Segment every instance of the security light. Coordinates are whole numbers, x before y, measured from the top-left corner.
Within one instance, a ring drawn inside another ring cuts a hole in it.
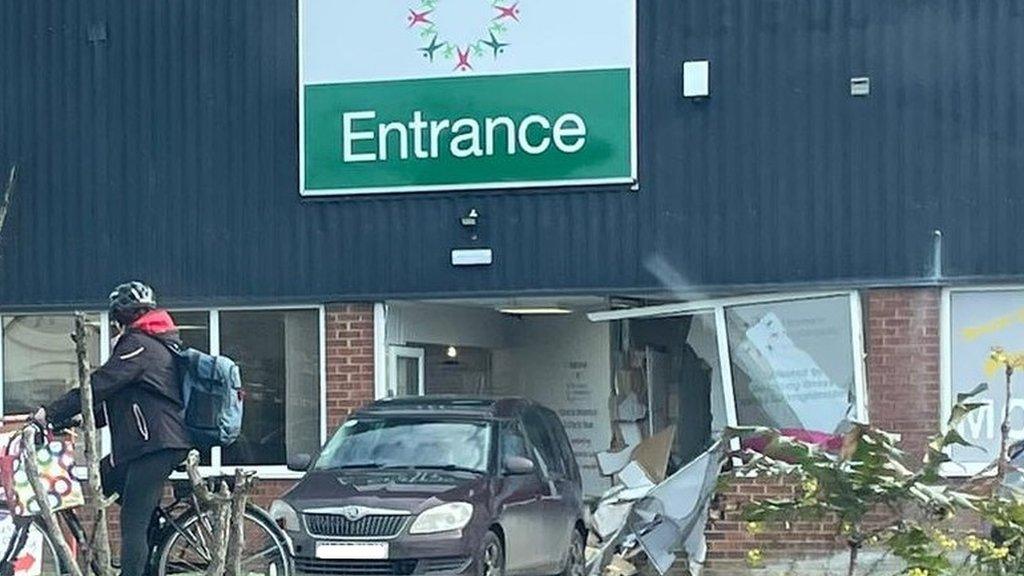
[[[467,227],[473,227],[477,225],[479,214],[477,210],[474,208],[469,210],[460,220],[462,226]]]

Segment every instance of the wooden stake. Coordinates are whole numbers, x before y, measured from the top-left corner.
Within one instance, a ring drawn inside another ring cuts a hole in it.
[[[235,474],[235,482],[231,497],[231,529],[227,552],[227,576],[245,576],[241,566],[242,555],[245,545],[244,527],[245,529],[244,515],[248,499],[255,482],[255,474],[251,472],[245,472],[239,469]]]
[[[236,470],[234,490],[229,490],[227,483],[222,481],[217,492],[212,492],[198,471],[200,456],[196,450],[191,450],[186,461],[186,468],[193,492],[203,508],[202,513],[207,512],[210,519],[211,542],[209,546],[210,562],[204,576],[242,576],[241,565],[241,558],[244,545],[244,513],[248,496],[255,482],[255,473]]]
[[[94,520],[92,533],[86,546],[84,567],[95,567],[98,571],[97,576],[112,576],[111,550],[107,517],[108,500],[104,498],[100,470],[100,461],[101,457],[95,418],[93,397],[90,376],[91,371],[87,354],[87,327],[85,315],[76,311],[74,325],[74,338],[76,353],[83,425],[83,436],[88,480],[85,487],[86,506]]]
[[[213,520],[212,524],[213,530],[213,536],[211,546],[211,560],[206,572],[206,576],[223,576],[225,572],[231,519],[230,492],[226,482],[221,481],[215,500],[211,501]]]

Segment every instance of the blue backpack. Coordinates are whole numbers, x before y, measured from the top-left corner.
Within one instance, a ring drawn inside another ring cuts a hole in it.
[[[184,407],[184,423],[193,440],[199,447],[230,446],[240,436],[243,414],[243,393],[239,368],[235,362],[224,356],[213,356],[191,348],[178,351],[171,349],[181,360],[182,366],[182,391]]]

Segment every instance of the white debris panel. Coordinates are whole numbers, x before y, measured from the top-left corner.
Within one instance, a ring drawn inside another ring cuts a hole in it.
[[[691,574],[699,576],[707,553],[704,532],[710,505],[723,460],[724,447],[721,441],[715,443],[705,452],[670,476],[665,477],[674,429],[671,427],[617,453],[606,452],[599,456],[603,473],[616,478],[616,484],[603,495],[590,517],[591,530],[587,551],[587,571],[590,576],[632,576],[645,561],[663,575],[675,564],[680,553],[684,554]],[[628,459],[622,457],[622,452],[628,452]]]

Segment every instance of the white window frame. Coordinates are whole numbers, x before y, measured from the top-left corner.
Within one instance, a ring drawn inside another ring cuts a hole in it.
[[[378,400],[387,397],[388,389],[387,352],[387,336],[386,332],[388,308],[386,304],[378,302],[374,304],[374,399]]]
[[[219,313],[225,311],[269,311],[316,310],[318,315],[319,347],[319,436],[321,447],[327,440],[326,361],[326,310],[323,304],[303,305],[255,306],[236,306],[212,308],[186,307],[172,309],[176,312],[207,312],[209,324],[209,349],[211,354],[218,354],[220,346],[220,334]],[[233,475],[237,468],[255,471],[260,478],[269,479],[297,479],[302,477],[304,473],[288,470],[287,464],[279,465],[230,466],[221,464],[221,449],[217,447],[211,450],[211,465],[199,467],[203,475]],[[0,414],[3,414],[3,318],[11,316],[67,316],[74,313],[66,311],[20,313],[19,312],[0,313]],[[85,311],[100,317],[100,363],[104,363],[110,358],[110,344],[109,317],[108,312]],[[109,434],[105,427],[101,433],[102,451],[109,452]],[[184,478],[184,474],[175,473],[172,478]]]
[[[863,331],[863,317],[860,293],[856,291],[834,291],[806,293],[785,293],[724,298],[590,313],[587,317],[594,322],[660,318],[713,313],[715,320],[719,367],[721,372],[727,422],[730,427],[738,427],[738,418],[735,401],[732,366],[726,322],[726,309],[737,307],[840,297],[848,297],[854,377],[855,399],[855,419],[865,423],[869,421],[868,400],[866,381],[865,354]]]
[[[948,420],[953,406],[952,373],[952,337],[951,310],[953,293],[1006,292],[1024,292],[1024,284],[1010,284],[1008,285],[988,285],[947,287],[942,289],[940,296],[940,326],[939,330],[940,350],[940,404],[939,423],[941,434],[948,432]],[[948,478],[962,478],[974,476],[984,471],[989,463],[968,463],[946,462],[941,468],[941,474]]]
[[[400,357],[407,358],[414,358],[418,360],[418,388],[417,395],[422,397],[425,393],[425,348],[403,345],[392,344],[387,346],[388,373],[386,397],[398,396],[398,392],[395,379],[397,378],[397,362]]]

